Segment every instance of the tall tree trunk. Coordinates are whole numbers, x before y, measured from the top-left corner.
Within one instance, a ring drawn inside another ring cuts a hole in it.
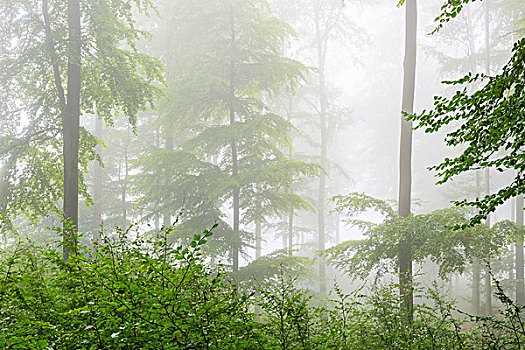
[[[473,258],[472,267],[473,278],[472,283],[472,300],[471,311],[473,315],[479,315],[480,309],[480,265],[481,267],[480,260],[477,256]]]
[[[485,32],[485,53],[486,57],[485,62],[486,63],[485,72],[488,75],[490,75],[490,23],[489,0],[485,0],[484,10]],[[485,276],[485,315],[492,315],[492,291],[490,269],[488,265],[490,262],[490,257],[486,257]],[[486,167],[485,174],[485,192],[487,195],[490,194],[490,169]],[[486,225],[490,228],[491,224],[490,219],[490,213],[486,220]]]
[[[492,315],[492,290],[490,269],[489,267],[490,261],[490,257],[486,257],[485,272],[485,315]],[[490,194],[490,169],[486,167],[485,176],[485,192],[487,195]],[[487,227],[491,228],[490,213],[487,217],[486,222]]]
[[[288,255],[291,256],[293,255],[293,239],[294,229],[293,231],[294,223],[294,213],[293,211],[289,214],[288,219],[288,231],[287,235],[288,239]],[[288,98],[288,108],[286,108],[287,117],[287,121],[292,124],[293,110],[293,95],[289,93]],[[291,187],[290,185],[290,192],[293,193],[293,183]],[[292,151],[289,155],[291,159],[293,156],[293,152]]]
[[[510,199],[511,208],[510,213],[510,222],[516,222],[516,198],[514,197]],[[516,259],[510,263],[508,272],[510,281],[515,281],[516,277]],[[517,293],[517,286],[515,283],[511,288],[509,297],[514,298],[515,301],[517,297],[516,291]],[[510,248],[510,252],[511,256],[516,257],[517,251],[516,244],[511,244]],[[516,242],[520,241],[518,238]]]
[[[163,217],[163,226],[166,228],[172,226],[172,220],[171,211],[167,206],[164,210]],[[168,151],[173,151],[174,149],[174,140],[172,136],[167,136],[166,139],[165,149]],[[168,186],[170,181],[169,174],[166,174],[166,186]],[[167,202],[166,205],[168,204]]]
[[[258,220],[255,225],[255,235],[256,239],[255,252],[255,259],[259,259],[261,257],[262,247],[262,223]]]
[[[481,263],[479,257],[474,257],[472,264],[472,272],[473,276],[472,285],[472,303],[471,310],[474,315],[479,315],[480,311],[480,283]],[[480,171],[476,171],[475,175],[476,183],[476,198],[480,199],[481,195],[481,176]]]
[[[294,232],[293,228],[294,216],[293,214],[289,214],[288,221],[288,255],[291,256],[293,255],[293,238]]]
[[[340,213],[336,213],[336,220],[335,224],[336,224],[335,230],[336,238],[336,244],[339,244],[341,240],[340,233],[340,224],[341,222]]]
[[[62,119],[63,147],[64,177],[64,199],[63,206],[65,219],[64,226],[64,237],[63,258],[67,261],[70,255],[75,253],[77,243],[78,221],[78,200],[79,196],[78,177],[79,128],[80,110],[81,68],[81,25],[79,0],[68,0],[68,70],[66,112]]]
[[[319,92],[319,116],[321,137],[320,142],[321,149],[320,162],[321,167],[326,170],[328,164],[327,159],[328,135],[326,115],[328,107],[327,90],[325,76],[326,42],[327,38],[323,38],[321,31],[320,15],[318,6],[317,4],[315,16],[316,36],[316,41],[318,60]],[[317,208],[318,220],[318,250],[325,250],[325,208],[326,186],[326,173],[322,171],[319,179],[318,202]],[[319,266],[319,275],[320,293],[326,293],[326,269],[324,261],[321,259]]]
[[[406,0],[406,29],[405,48],[404,71],[401,127],[400,150],[399,200],[399,215],[404,218],[409,216],[411,212],[411,195],[412,132],[412,122],[406,120],[405,113],[409,115],[413,114],[414,104],[417,46],[417,0]],[[400,295],[402,300],[403,306],[410,314],[413,308],[412,269],[412,238],[410,233],[406,233],[399,243],[399,273]]]
[[[525,296],[524,255],[524,240],[522,235],[520,235],[516,243],[516,302],[520,305],[525,304]],[[524,202],[523,195],[519,195],[516,199],[516,221],[517,225],[524,226]]]
[[[103,176],[103,170],[99,162],[95,160],[94,168],[93,191],[93,198],[94,204],[93,209],[94,224],[93,242],[98,240],[102,224],[102,198]],[[101,141],[103,140],[103,122],[102,118],[98,116],[95,107],[95,132],[94,136]],[[100,142],[95,149],[97,155],[102,159],[102,146]]]
[[[126,229],[128,225],[127,220],[127,199],[126,201],[128,182],[129,169],[128,152],[128,146],[127,141],[126,139],[126,143],[124,146],[124,175],[122,183],[121,194],[122,216],[123,229]]]
[[[229,93],[230,126],[234,125],[236,121],[235,114],[235,93],[236,65],[235,61],[236,49],[236,36],[234,18],[234,11],[233,6],[230,2],[230,19],[231,53],[230,70]],[[239,230],[240,216],[240,189],[238,185],[234,185],[233,192],[233,235],[234,233],[232,249],[233,271],[238,271],[239,267],[239,248],[240,234]],[[232,171],[231,171],[234,182],[237,181],[238,173],[238,158],[236,140],[232,136],[231,143]]]

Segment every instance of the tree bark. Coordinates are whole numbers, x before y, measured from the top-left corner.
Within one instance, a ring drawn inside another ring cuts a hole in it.
[[[480,278],[481,268],[481,263],[479,257],[473,257],[472,268],[473,277],[472,284],[472,303],[471,307],[473,315],[479,315],[480,311],[480,284],[481,276]],[[475,175],[476,185],[476,198],[481,198],[481,176],[480,171],[476,171]]]
[[[321,31],[319,4],[315,8],[316,44],[318,60],[319,96],[319,113],[321,154],[320,155],[320,166],[326,170],[327,166],[328,131],[327,128],[327,116],[328,102],[326,89],[325,70],[326,48],[326,42],[327,38],[323,38]],[[318,218],[318,250],[325,250],[325,208],[326,186],[326,175],[323,170],[320,175],[319,182],[317,210]],[[320,260],[319,267],[319,287],[321,293],[326,293],[326,267],[324,261]]]
[[[405,50],[404,69],[403,92],[401,127],[400,151],[399,200],[399,215],[404,218],[411,214],[411,195],[412,132],[412,122],[406,120],[405,114],[413,114],[414,104],[417,49],[417,0],[406,0],[406,27]],[[412,238],[410,233],[406,233],[404,238],[399,242],[399,274],[400,294],[403,306],[410,315],[413,308],[412,269]]]
[[[485,315],[492,315],[492,290],[490,268],[489,266],[490,262],[490,257],[486,257],[485,272]],[[485,172],[485,192],[487,195],[490,194],[490,169],[486,167]],[[490,215],[488,215],[485,223],[490,229],[491,225]]]
[[[336,220],[335,225],[336,223],[335,232],[335,236],[336,234],[335,240],[336,238],[336,244],[339,244],[341,240],[340,233],[340,228],[341,220],[340,213],[336,213],[336,217],[335,215]]]
[[[127,229],[128,224],[127,219],[127,193],[129,169],[128,150],[128,145],[126,139],[126,143],[124,146],[124,175],[122,183],[121,194],[122,215],[122,219],[123,229]]]
[[[79,141],[80,100],[81,80],[81,30],[80,7],[79,0],[68,0],[68,71],[66,108],[66,112],[62,120],[63,144],[64,180],[64,197],[63,201],[64,217],[64,238],[63,257],[66,262],[70,255],[76,252],[78,225],[78,200],[79,196],[78,191],[78,163]]]
[[[485,28],[485,53],[486,57],[485,64],[486,62],[485,73],[490,76],[490,35],[489,0],[485,0],[484,12]],[[486,257],[485,276],[485,315],[492,315],[492,291],[490,270],[489,266],[490,262],[490,257]],[[486,195],[490,194],[490,168],[485,168],[485,191]],[[486,220],[486,224],[490,229],[491,225],[490,218],[490,213]]]
[[[234,11],[233,6],[230,2],[230,23],[231,49],[230,71],[229,94],[230,127],[234,125],[236,121],[235,114],[235,84],[236,72],[235,54],[236,36],[234,18]],[[239,270],[239,248],[240,234],[239,230],[240,216],[240,189],[238,185],[234,185],[233,190],[233,232],[234,236],[232,242],[232,267],[234,272]],[[231,143],[232,171],[231,172],[233,180],[236,181],[238,176],[238,158],[236,140],[232,136]]]
[[[473,276],[472,287],[472,304],[471,306],[473,315],[479,315],[480,311],[480,260],[477,256],[473,258],[472,267]]]
[[[166,228],[172,226],[172,221],[171,210],[167,207],[168,203],[166,203],[166,207],[164,208],[163,219],[163,226]],[[174,140],[172,136],[167,136],[166,139],[165,149],[168,151],[173,151],[174,149]],[[169,174],[166,174],[166,186],[168,186],[170,181]]]
[[[256,221],[255,234],[256,239],[255,252],[255,259],[259,259],[261,257],[262,247],[262,225],[260,221]]]
[[[294,232],[293,228],[294,216],[293,214],[290,214],[288,218],[288,255],[291,256],[293,255],[293,238]]]
[[[93,198],[94,204],[93,208],[94,226],[93,241],[97,241],[99,238],[99,234],[102,227],[102,199],[103,177],[103,170],[99,162],[95,161],[94,167],[93,194]],[[103,122],[102,118],[98,116],[95,107],[95,132],[94,136],[101,141],[103,140]],[[97,155],[102,159],[102,146],[99,142],[95,149]]]
[[[525,296],[524,255],[524,240],[522,235],[520,235],[516,243],[516,302],[520,305],[525,304]],[[519,195],[516,199],[516,224],[522,226],[523,226],[524,222],[524,202],[523,195]]]

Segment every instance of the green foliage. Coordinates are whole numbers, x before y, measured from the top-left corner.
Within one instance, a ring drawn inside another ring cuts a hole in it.
[[[0,2],[0,34],[3,39],[0,45],[0,159],[3,165],[1,197],[4,209],[9,208],[14,212],[23,211],[34,216],[45,216],[51,212],[61,212],[58,199],[62,197],[62,143],[60,89],[67,85],[68,47],[67,0],[50,1],[45,16],[49,17],[50,24],[47,29],[43,19],[44,2],[39,0],[11,0]],[[160,91],[157,85],[163,81],[163,72],[157,60],[139,51],[136,46],[139,39],[147,38],[150,34],[135,27],[135,16],[137,12],[146,13],[153,3],[149,0],[99,0],[93,1],[80,1],[82,29],[82,48],[80,60],[82,65],[81,98],[81,115],[92,114],[95,104],[99,114],[111,125],[114,116],[123,115],[135,126],[138,112],[153,104]],[[86,174],[88,162],[95,160],[94,147],[97,141],[82,127],[80,133],[79,169]],[[79,179],[81,196],[89,200],[82,172]]]
[[[264,222],[270,218],[311,208],[308,202],[290,190],[292,183],[316,176],[320,171],[319,167],[308,163],[290,159],[292,125],[269,107],[272,97],[284,90],[292,92],[300,85],[308,68],[282,54],[283,48],[293,37],[294,33],[290,26],[273,16],[266,2],[261,0],[197,1],[176,1],[161,2],[162,10],[170,14],[166,24],[169,34],[161,33],[161,53],[169,70],[166,98],[162,100],[151,124],[159,130],[166,143],[162,146],[158,143],[139,156],[135,164],[140,173],[136,178],[135,194],[140,195],[139,206],[149,215],[168,215],[182,210],[181,223],[188,231],[200,230],[218,219],[225,221],[225,206],[237,205],[231,199],[239,195],[240,224]],[[229,239],[222,241],[241,248],[249,243],[249,236],[234,231],[230,224]],[[222,252],[224,245],[214,250]]]
[[[232,274],[233,278],[238,281],[249,281],[258,280],[263,281],[279,275],[296,276],[307,276],[312,265],[313,261],[307,257],[293,256],[285,249],[281,250],[278,250],[251,262],[246,266],[242,267],[239,271]]]
[[[437,24],[436,28],[432,32],[432,34],[436,33],[440,29],[447,23],[454,18],[458,16],[458,15],[466,4],[476,1],[477,0],[445,0],[441,7],[441,11],[439,15],[435,20]],[[401,0],[400,5],[405,1]]]
[[[437,176],[441,178],[437,184],[442,184],[459,174],[483,168],[492,168],[498,171],[513,170],[516,174],[512,182],[497,192],[472,201],[464,200],[455,203],[460,206],[474,206],[480,211],[461,227],[478,224],[499,206],[509,199],[525,192],[524,177],[525,158],[523,154],[524,125],[522,113],[524,96],[525,38],[515,41],[512,51],[512,56],[499,74],[492,76],[470,73],[461,79],[443,82],[452,86],[466,84],[481,84],[482,88],[470,94],[467,87],[457,91],[452,97],[448,98],[438,96],[434,98],[434,109],[410,116],[409,120],[416,121],[416,128],[422,128],[428,133],[436,132],[451,123],[456,128],[448,132],[445,141],[446,145],[455,147],[462,146],[464,150],[460,155],[454,158],[447,158],[440,164],[430,168],[438,172]],[[436,19],[438,26],[434,31],[438,30],[447,22],[458,15],[465,5],[476,0],[456,0],[444,2],[440,14]]]
[[[461,173],[484,168],[492,168],[501,172],[510,169],[516,172],[513,181],[496,193],[487,195],[481,199],[477,198],[473,201],[463,200],[455,203],[461,206],[473,206],[479,209],[479,213],[470,220],[470,224],[478,223],[496,208],[510,198],[525,193],[523,168],[525,167],[525,157],[523,153],[524,127],[522,112],[524,93],[523,81],[525,64],[525,38],[514,44],[513,55],[500,74],[494,77],[487,77],[479,74],[475,75],[469,74],[461,79],[446,83],[454,85],[459,84],[483,82],[484,86],[472,94],[465,88],[455,93],[451,98],[435,97],[434,109],[409,117],[416,122],[416,127],[424,129],[428,133],[436,132],[446,125],[453,123],[458,126],[448,133],[445,141],[448,146],[464,146],[464,151],[456,158],[446,158],[443,163],[432,167],[442,179],[437,183],[444,183]]]
[[[397,271],[397,260],[399,252],[399,242],[406,237],[410,237],[411,241],[413,259],[417,262],[423,262],[427,258],[439,265],[439,273],[443,277],[454,271],[462,272],[470,263],[472,257],[489,257],[497,255],[516,234],[517,226],[509,222],[498,224],[493,228],[489,228],[484,225],[479,225],[460,230],[453,229],[467,222],[466,213],[460,209],[454,208],[437,210],[427,214],[411,215],[405,218],[399,217],[396,212],[388,203],[360,193],[354,193],[347,196],[338,196],[334,198],[337,205],[337,210],[349,216],[347,222],[351,225],[359,227],[367,238],[357,241],[347,241],[329,249],[323,254],[327,256],[331,264],[339,268],[352,276],[365,278],[375,273],[378,278],[385,273]],[[369,210],[375,211],[383,215],[383,222],[375,223],[354,219],[355,216]]]
[[[234,283],[223,267],[210,268],[206,263],[203,250],[212,234],[209,230],[195,236],[186,244],[167,243],[167,231],[160,232],[153,238],[144,238],[132,229],[104,235],[90,247],[79,245],[77,253],[65,263],[61,253],[51,245],[40,247],[27,242],[17,244],[0,255],[0,324],[2,332],[0,343],[4,348],[23,349],[315,349],[479,349],[483,348],[518,349],[524,338],[520,309],[499,288],[497,294],[506,307],[499,318],[480,317],[471,322],[454,317],[454,305],[445,301],[434,289],[417,295],[422,302],[413,309],[413,321],[409,323],[395,286],[377,286],[364,295],[362,289],[347,295],[337,286],[327,300],[318,300],[310,292],[297,288],[295,280],[283,269],[269,274],[253,285],[242,288]]]
[[[202,248],[211,235],[209,231],[195,236],[188,246],[176,246],[160,240],[142,239],[126,240],[127,231],[114,238],[105,236],[95,243],[95,250],[85,247],[65,264],[60,253],[53,248],[38,248],[26,244],[17,246],[13,253],[3,255],[2,266],[3,280],[0,288],[4,347],[85,349],[119,348],[130,349],[144,348],[181,349],[209,347],[215,349],[249,349],[255,346],[259,337],[253,319],[246,310],[248,297],[237,292],[222,270],[206,267],[202,261]]]

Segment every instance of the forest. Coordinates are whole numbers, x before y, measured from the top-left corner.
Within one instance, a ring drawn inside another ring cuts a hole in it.
[[[525,0],[0,0],[0,349],[312,349],[525,349],[525,293],[524,224],[525,167]]]

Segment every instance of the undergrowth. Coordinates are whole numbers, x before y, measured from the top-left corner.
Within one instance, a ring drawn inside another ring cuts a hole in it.
[[[128,238],[125,232],[112,237],[105,235],[89,246],[79,246],[77,252],[65,263],[59,247],[19,244],[5,251],[0,258],[0,347],[6,349],[313,349],[519,349],[525,342],[521,310],[497,287],[497,295],[506,307],[498,317],[477,317],[458,314],[453,305],[447,302],[435,291],[428,291],[425,296],[429,302],[417,305],[410,317],[404,312],[394,286],[377,287],[365,295],[358,291],[347,295],[336,287],[327,300],[319,300],[308,291],[299,289],[293,278],[282,273],[247,286],[236,283],[225,266],[210,266],[207,262],[203,249],[212,232],[206,231],[193,237],[187,245],[170,244],[162,233],[156,238]]]

